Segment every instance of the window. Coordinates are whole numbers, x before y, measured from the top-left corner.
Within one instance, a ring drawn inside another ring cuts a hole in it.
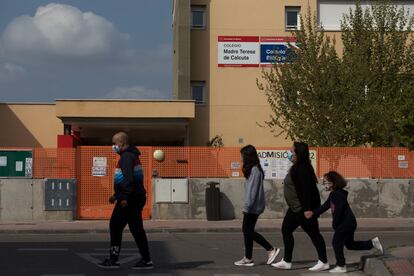
[[[193,82],[191,83],[191,87],[192,99],[196,101],[194,102],[197,104],[205,104],[205,82]]]
[[[296,30],[300,28],[300,7],[286,7],[285,10],[285,22],[286,30]]]
[[[355,7],[355,1],[344,1],[322,0],[318,0],[318,7],[317,5],[318,13],[318,17],[319,25],[323,27],[327,31],[341,31],[341,20],[343,20],[344,14],[349,14],[350,8],[354,13]],[[409,12],[410,16],[414,15],[414,3],[411,1],[392,1],[392,4],[397,5],[398,8],[404,7],[405,10]],[[361,2],[361,6],[363,10],[370,7],[370,3],[365,0]]]
[[[203,29],[207,26],[206,25],[205,6],[192,6],[191,9],[191,27],[194,29]]]

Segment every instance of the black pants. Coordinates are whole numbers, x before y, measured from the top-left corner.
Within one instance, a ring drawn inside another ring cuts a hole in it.
[[[294,245],[294,241],[293,232],[300,226],[307,234],[311,238],[312,242],[316,249],[318,254],[319,260],[325,263],[327,262],[327,258],[325,241],[320,233],[319,229],[318,220],[314,218],[307,220],[302,212],[298,213],[294,213],[291,209],[288,209],[283,221],[282,228],[282,232],[285,250],[284,257],[284,261],[288,262],[292,262],[292,256]]]
[[[263,247],[268,251],[272,250],[273,246],[261,235],[254,230],[256,223],[258,219],[259,215],[254,214],[244,213],[242,230],[244,235],[245,251],[245,257],[248,259],[252,259],[253,244],[253,240],[254,241]]]
[[[142,215],[142,210],[145,205],[146,199],[144,195],[138,200],[129,202],[127,207],[121,207],[119,200],[115,205],[110,221],[110,229],[111,245],[110,256],[113,261],[118,261],[121,246],[122,238],[123,231],[127,223],[128,224],[130,231],[133,236],[138,247],[143,260],[146,261],[150,261],[150,256],[147,237],[143,226]]]
[[[332,244],[334,249],[336,260],[337,261],[336,265],[341,267],[345,265],[344,248],[344,244],[348,250],[370,250],[373,248],[373,244],[371,240],[365,241],[355,241],[354,238],[355,229],[347,231],[335,231],[333,238]]]

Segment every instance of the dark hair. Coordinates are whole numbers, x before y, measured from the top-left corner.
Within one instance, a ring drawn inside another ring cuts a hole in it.
[[[263,179],[264,177],[264,172],[261,166],[259,158],[255,147],[251,145],[247,145],[240,150],[241,156],[242,154],[243,164],[243,169],[242,167],[243,174],[246,179],[248,179],[251,173],[252,167],[257,166],[261,172],[262,174]]]
[[[335,190],[342,189],[347,186],[347,182],[345,178],[342,175],[335,171],[329,171],[328,173],[324,174],[324,176],[327,180],[333,184],[332,189]]]
[[[296,156],[296,160],[295,164],[293,164],[290,170],[291,173],[294,178],[296,178],[296,169],[303,166],[309,168],[312,172],[315,183],[317,183],[317,178],[311,162],[308,143],[307,144],[303,142],[294,142],[293,147],[294,145],[294,152]]]

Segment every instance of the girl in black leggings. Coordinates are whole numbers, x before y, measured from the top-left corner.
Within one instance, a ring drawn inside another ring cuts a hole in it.
[[[264,173],[255,147],[251,145],[247,145],[241,149],[240,153],[243,160],[243,173],[246,179],[245,188],[245,196],[243,210],[243,224],[242,228],[244,237],[245,249],[245,254],[242,259],[233,263],[237,266],[254,266],[254,262],[252,258],[253,254],[253,242],[255,242],[262,246],[267,252],[267,264],[271,264],[275,259],[279,252],[279,249],[274,247],[261,235],[255,231],[255,226],[260,214],[262,214],[265,208],[265,197],[263,183],[264,177]]]
[[[329,197],[323,205],[313,211],[313,217],[317,217],[319,216],[330,208],[332,213],[333,219],[332,225],[335,232],[332,242],[337,262],[335,268],[330,270],[331,273],[346,273],[347,271],[345,264],[345,259],[343,250],[345,245],[350,250],[369,250],[375,247],[377,249],[383,254],[383,248],[378,238],[379,237],[366,241],[354,241],[354,234],[357,227],[356,219],[351,209],[347,200],[348,192],[342,189],[347,185],[346,180],[338,173],[334,171],[331,171],[324,175],[324,185],[326,190],[331,191]],[[308,214],[308,218],[312,216],[312,214]]]

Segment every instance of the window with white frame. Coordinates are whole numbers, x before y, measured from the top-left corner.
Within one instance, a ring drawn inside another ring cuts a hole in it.
[[[192,99],[196,101],[194,102],[197,104],[205,104],[205,82],[203,81],[192,81],[191,83],[191,87]]]
[[[191,6],[191,27],[194,29],[202,29],[206,28],[206,12],[205,14],[206,9],[205,6]]]
[[[318,17],[319,25],[323,27],[325,30],[332,31],[339,31],[341,28],[341,22],[345,14],[349,14],[349,10],[354,10],[356,2],[352,0],[318,0],[318,6],[317,4],[318,13]],[[398,6],[398,8],[404,7],[404,8],[411,16],[414,15],[414,1],[391,1],[391,3]],[[364,10],[370,6],[370,2],[366,0],[361,0],[361,6],[363,10]]]
[[[296,30],[300,29],[300,7],[285,7],[285,26],[286,30]]]

